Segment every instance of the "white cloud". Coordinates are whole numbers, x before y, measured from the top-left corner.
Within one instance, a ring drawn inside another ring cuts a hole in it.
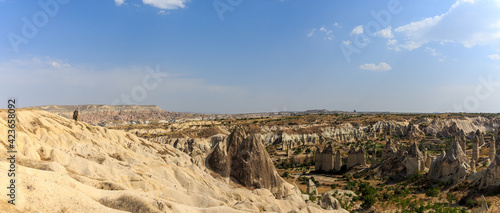
[[[498,54],[491,54],[493,55],[488,55],[489,58],[493,60],[500,60],[500,55]]]
[[[430,42],[435,42],[443,44],[450,43],[459,43],[468,48],[478,45],[500,45],[500,14],[498,11],[500,5],[497,0],[496,3],[490,0],[458,0],[444,13],[436,16],[424,18],[419,21],[415,21],[405,25],[395,28],[396,36],[404,35],[403,42],[396,46],[387,47],[397,51],[401,49],[411,50],[416,49]]]
[[[116,5],[119,6],[121,6],[124,2],[126,0],[114,0]]]
[[[334,22],[332,25],[335,27],[340,28],[342,28],[340,24],[338,22]]]
[[[438,56],[442,54],[437,52],[436,51],[434,48],[426,47],[426,52],[430,52],[428,53],[432,56]]]
[[[342,40],[342,42],[346,45],[350,45],[352,42],[349,40]]]
[[[378,65],[374,64],[364,64],[360,66],[360,69],[372,71],[388,71],[392,69],[392,67],[388,64],[384,62],[380,62]]]
[[[174,9],[183,8],[185,7],[185,3],[189,1],[190,0],[142,0],[143,3],[149,5],[162,9]]]
[[[148,5],[161,9],[172,9],[185,8],[185,3],[191,0],[142,0],[142,3]],[[125,0],[114,0],[116,5],[119,6],[120,6],[125,3]]]
[[[157,14],[162,15],[167,15],[171,13],[169,12],[164,11],[166,10],[161,10],[157,12],[159,13]]]
[[[364,33],[364,29],[362,25],[358,25],[360,26],[356,26],[351,32],[351,36],[354,35],[356,35]]]
[[[307,37],[312,37],[313,36],[315,31],[316,31],[316,28],[314,28],[308,33]]]
[[[326,29],[324,26],[320,28],[320,32],[321,31],[326,33],[326,35],[330,35],[332,32],[332,30],[330,30]]]
[[[376,33],[375,32],[375,36],[379,36],[380,37],[389,39],[394,38],[394,36],[391,29],[391,26],[386,27],[388,28],[383,29],[380,31]]]

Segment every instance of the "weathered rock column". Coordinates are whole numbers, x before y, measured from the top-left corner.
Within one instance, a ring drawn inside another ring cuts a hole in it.
[[[342,166],[342,160],[340,150],[337,150],[335,157],[335,165],[334,167],[335,171],[340,171]]]
[[[496,151],[496,146],[495,137],[493,137],[492,141],[490,143],[490,148],[489,152],[490,156],[490,160],[491,162],[495,159]]]
[[[476,161],[479,159],[480,148],[479,147],[479,137],[477,136],[476,135],[473,141],[473,147],[472,158],[475,162]]]

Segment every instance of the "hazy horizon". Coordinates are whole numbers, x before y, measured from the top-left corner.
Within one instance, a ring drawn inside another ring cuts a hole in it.
[[[373,2],[320,0],[315,2],[294,0],[242,1],[151,0],[147,1],[115,0],[101,1],[22,1],[2,0],[0,4],[0,77],[4,82],[0,84],[1,98],[6,101],[10,97],[18,97],[20,107],[48,105],[80,105],[91,103],[114,105],[157,105],[166,111],[227,114],[292,111],[303,111],[315,109],[367,112],[474,112],[499,113],[500,98],[500,0],[425,0],[421,1],[391,0]]]

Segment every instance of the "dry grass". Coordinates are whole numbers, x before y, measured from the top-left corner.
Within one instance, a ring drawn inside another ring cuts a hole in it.
[[[142,213],[159,212],[158,210],[154,208],[143,200],[137,197],[136,197],[129,195],[123,195],[115,199],[103,198],[98,201],[103,205],[114,209],[131,212],[138,213]]]

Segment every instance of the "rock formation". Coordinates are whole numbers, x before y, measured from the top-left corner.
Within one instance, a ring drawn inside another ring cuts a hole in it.
[[[438,137],[443,137],[447,138],[457,136],[461,136],[463,135],[460,128],[458,127],[456,122],[452,122],[451,126],[445,127],[439,132],[437,134]]]
[[[405,150],[399,150],[393,155],[380,162],[376,168],[379,172],[380,171],[383,176],[390,176],[395,174],[398,175],[402,175],[406,174],[406,163],[408,152]]]
[[[247,135],[243,127],[237,126],[226,141],[219,143],[208,158],[209,168],[223,177],[228,177],[246,187],[263,188],[269,189],[276,198],[284,198],[287,194],[287,190],[285,186],[285,182],[276,171],[274,166],[260,138],[253,134]]]
[[[78,110],[75,110],[73,113],[73,120],[78,121],[80,121],[80,118]]]
[[[495,138],[494,136],[490,143],[490,146],[489,153],[491,163],[495,158],[496,152],[496,143]]]
[[[433,160],[434,160],[432,156],[428,153],[427,152],[427,156],[425,162],[425,166],[428,170],[429,169]]]
[[[445,153],[444,151],[432,162],[428,173],[427,178],[437,181],[445,182],[449,180],[453,180],[456,181],[463,178],[467,175],[470,170],[469,161],[466,155],[463,151],[458,142],[459,141],[454,141],[449,150]]]
[[[478,128],[474,135],[475,136],[477,136],[479,140],[478,143],[479,141],[479,146],[483,146],[485,144],[484,137],[480,130]]]
[[[482,178],[480,188],[495,187],[499,187],[500,185],[500,148],[496,153],[496,157],[492,160],[490,164],[486,170],[484,177]]]
[[[406,162],[406,174],[407,176],[412,175],[418,172],[426,170],[425,169],[425,163],[423,154],[420,151],[416,143],[413,143],[410,147],[408,151],[408,156]]]
[[[347,166],[348,169],[358,165],[366,166],[366,160],[365,158],[366,154],[366,150],[362,147],[358,149],[352,148],[351,148],[348,153]]]
[[[389,140],[386,144],[383,151],[382,156],[382,160],[384,160],[390,157],[391,157],[397,153],[397,148],[396,148],[391,140]]]
[[[340,150],[337,150],[335,157],[335,165],[334,167],[335,171],[340,171],[342,166],[342,159],[341,155]]]
[[[318,191],[313,181],[311,180],[313,179],[309,179],[308,181],[306,194],[310,195],[314,195],[316,196],[318,195]]]
[[[334,169],[335,160],[334,157],[334,150],[333,145],[328,145],[321,153],[317,152],[316,157],[315,170],[318,171],[329,171],[333,169]]]
[[[340,205],[339,201],[330,194],[329,193],[325,193],[319,202],[320,207],[326,210],[336,210],[341,209],[341,205]]]
[[[473,147],[472,158],[475,162],[476,161],[479,159],[480,149],[480,141],[479,143],[480,139],[479,136],[475,135],[474,138],[473,143]]]

